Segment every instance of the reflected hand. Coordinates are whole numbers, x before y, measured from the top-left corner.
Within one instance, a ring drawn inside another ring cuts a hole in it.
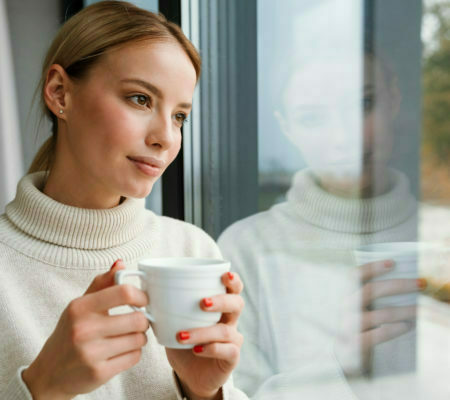
[[[372,281],[377,277],[387,273],[396,266],[391,260],[373,262],[360,266],[357,271],[359,279],[362,285],[360,290],[350,297],[344,304],[344,312],[341,321],[341,331],[336,344],[336,354],[345,372],[351,374],[367,372],[370,362],[371,351],[377,344],[391,340],[413,329],[415,325],[416,315],[416,305],[388,307],[377,309],[372,309],[373,302],[377,299],[390,296],[417,292],[426,288],[426,281],[422,279],[396,279]]]
[[[227,380],[239,361],[240,351],[243,341],[243,337],[237,330],[238,319],[245,304],[240,294],[244,286],[237,273],[225,273],[221,279],[227,290],[226,294],[215,296],[209,299],[203,299],[200,303],[200,308],[206,312],[222,312],[222,317],[216,325],[210,327],[193,329],[185,332],[179,332],[177,336],[179,342],[185,344],[194,344],[195,346],[192,350],[172,349],[166,348],[168,359],[179,379],[185,393],[190,399],[202,398],[207,399],[221,398],[220,389]]]

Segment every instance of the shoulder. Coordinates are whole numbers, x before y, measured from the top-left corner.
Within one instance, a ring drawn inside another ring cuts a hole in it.
[[[225,249],[231,246],[233,249],[240,248],[244,248],[248,249],[248,246],[256,247],[257,246],[267,246],[267,243],[271,241],[274,236],[275,231],[287,227],[281,217],[284,213],[288,203],[283,203],[274,206],[270,209],[247,217],[234,223],[222,232],[218,239],[218,243],[221,249]]]
[[[195,225],[178,219],[165,216],[156,216],[160,230],[175,235],[176,237],[188,239],[195,237],[195,238],[214,242],[212,238],[204,231],[200,228]]]
[[[6,214],[1,214],[0,217],[0,249],[1,247],[2,251],[0,254],[4,254],[4,249],[8,249],[11,244],[12,239],[14,235],[14,234],[17,230],[10,222],[8,218],[7,219]]]
[[[0,261],[0,274],[2,277],[2,284],[5,284],[5,279],[14,271],[18,270],[10,267],[18,265],[20,266],[28,263],[30,261],[27,257],[17,250],[17,244],[20,243],[21,237],[20,235],[4,214],[0,215],[0,252],[1,256]]]
[[[200,228],[190,223],[173,218],[162,216],[156,216],[158,226],[158,230],[160,237],[158,242],[166,254],[173,256],[207,257],[216,258],[222,258],[221,252],[213,238]]]
[[[270,226],[273,226],[271,214],[271,210],[258,213],[238,221],[229,226],[218,238],[218,244],[221,251],[225,258],[231,261],[233,269],[239,273],[244,280],[247,274],[253,275],[258,266],[257,258],[260,253],[267,248],[270,240]]]

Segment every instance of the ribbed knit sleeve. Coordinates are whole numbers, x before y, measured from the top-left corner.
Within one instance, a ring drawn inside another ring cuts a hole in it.
[[[221,390],[222,392],[222,400],[248,400],[248,397],[244,393],[233,386],[233,380],[231,375],[227,382],[223,386]],[[182,390],[178,379],[174,371],[173,376],[174,383],[176,387],[177,393],[177,400],[189,400],[187,397],[183,396]]]
[[[3,400],[33,400],[31,395],[27,387],[23,381],[21,375],[23,371],[26,367],[22,365],[13,376],[7,385],[2,391],[0,387],[0,398]]]
[[[222,389],[223,389],[223,400],[244,400],[248,399],[248,396],[240,390],[233,385],[233,380],[231,376],[230,378],[225,384]]]

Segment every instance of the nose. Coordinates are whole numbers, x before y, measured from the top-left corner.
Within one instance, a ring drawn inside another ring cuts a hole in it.
[[[161,112],[154,114],[152,119],[148,122],[147,133],[145,141],[147,146],[161,149],[165,150],[173,146],[179,139],[180,132],[176,128],[173,124],[173,122],[170,114]]]
[[[354,149],[362,145],[362,119],[359,110],[353,109],[343,112],[336,110],[333,120],[333,143],[336,149],[343,151],[349,151],[350,147]]]

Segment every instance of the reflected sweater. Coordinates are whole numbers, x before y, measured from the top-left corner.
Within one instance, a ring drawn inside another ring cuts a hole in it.
[[[231,261],[232,268],[239,273],[245,285],[243,295],[246,305],[240,320],[240,330],[245,337],[239,366],[234,374],[236,384],[254,399],[300,399],[317,400],[328,399],[351,400],[355,399],[335,355],[335,338],[339,333],[342,303],[360,289],[360,281],[353,273],[356,266],[351,251],[361,245],[370,243],[415,240],[417,231],[416,202],[410,191],[406,176],[398,171],[391,171],[392,189],[384,195],[370,199],[346,199],[335,196],[321,189],[307,169],[296,173],[287,195],[287,201],[273,206],[270,210],[253,215],[232,225],[219,238],[218,243],[224,256]],[[378,346],[384,354],[389,352],[389,344]]]
[[[108,270],[116,259],[122,258],[127,268],[136,269],[138,260],[145,257],[186,256],[221,258],[220,252],[214,241],[200,229],[188,223],[157,215],[145,209],[143,200],[128,198],[121,204],[111,209],[102,210],[84,209],[61,204],[42,193],[44,182],[44,172],[39,172],[24,176],[18,184],[15,199],[6,206],[6,213],[0,216],[0,355],[0,399],[32,399],[21,377],[21,371],[32,362],[54,329],[61,314],[71,300],[82,295],[95,276]],[[182,399],[181,394],[171,367],[167,360],[164,347],[158,344],[150,328],[147,332],[148,343],[143,349],[141,361],[134,367],[117,375],[105,384],[90,393],[77,396],[76,399],[125,399],[129,400],[160,399]],[[235,399],[246,398],[241,392],[233,388],[230,380],[223,388],[223,399]]]

